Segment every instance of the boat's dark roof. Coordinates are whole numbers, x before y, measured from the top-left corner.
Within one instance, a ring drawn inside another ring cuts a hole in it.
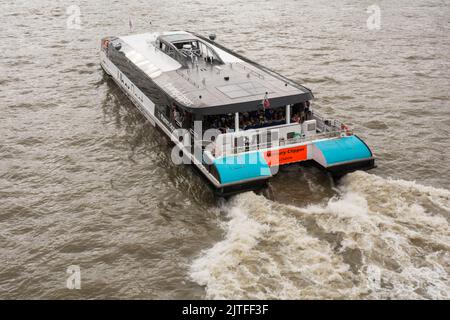
[[[174,42],[190,40],[196,39],[196,37],[190,34],[186,33],[176,33],[172,34],[160,35],[159,38],[167,42],[171,42],[170,43]]]
[[[181,107],[197,114],[221,114],[256,110],[261,107],[262,101],[267,91],[271,107],[277,107],[309,100],[314,98],[310,90],[278,74],[247,59],[204,37],[192,33],[182,32],[159,36],[169,42],[197,39],[211,47],[225,63],[221,65],[213,65],[200,60],[197,67],[189,63],[189,67],[169,68],[152,79],[158,86],[177,101]],[[142,41],[147,41],[144,37]]]

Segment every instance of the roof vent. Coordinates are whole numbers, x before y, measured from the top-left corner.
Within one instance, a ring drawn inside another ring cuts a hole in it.
[[[213,33],[209,35],[209,39],[212,41],[215,41],[216,37],[216,34]]]

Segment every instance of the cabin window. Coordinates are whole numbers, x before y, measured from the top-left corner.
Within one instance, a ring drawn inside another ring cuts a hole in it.
[[[164,114],[167,119],[170,119],[170,107],[166,105],[164,107]]]
[[[287,133],[287,139],[293,139],[295,136],[295,132],[291,132]]]
[[[183,39],[176,39],[175,41],[171,41],[171,37],[170,35],[166,37],[163,35],[155,41],[155,46],[168,55],[180,62],[185,68],[189,62],[196,64],[200,63],[223,64],[223,62],[213,49],[206,43],[198,39],[191,39],[187,38]]]
[[[169,120],[170,118],[170,110],[169,106],[165,105],[158,105],[157,103],[156,108],[157,112],[161,115],[160,116],[164,117]]]
[[[168,55],[172,57],[175,57],[175,51],[173,47],[163,42],[159,41],[159,46],[160,50],[167,54]]]
[[[202,53],[202,51],[200,47],[199,46],[199,42],[197,41],[188,41],[186,42],[174,43],[177,49],[187,57],[191,57],[193,55],[199,57],[201,57]]]
[[[167,46],[167,48],[165,52],[170,56],[173,57],[175,56],[175,52],[173,48],[169,46]]]
[[[182,128],[184,123],[184,113],[183,111],[177,104],[173,103],[172,106],[172,117],[173,121],[178,127]]]
[[[306,102],[297,103],[292,105],[291,108],[291,122],[295,122],[302,123],[307,120],[311,118],[310,102],[306,100]]]
[[[185,128],[189,128],[189,129],[194,127],[194,122],[192,113],[190,113],[185,111],[184,114],[184,120],[183,124]]]

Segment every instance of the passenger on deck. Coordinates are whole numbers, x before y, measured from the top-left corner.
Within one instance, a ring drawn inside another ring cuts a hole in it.
[[[272,120],[273,113],[273,109],[265,109],[264,114],[265,112],[265,119],[268,121]]]
[[[310,117],[310,102],[308,101],[306,101],[305,106],[305,120],[308,120]]]
[[[239,120],[239,126],[242,130],[263,128],[271,126],[275,126],[284,124],[286,120],[284,106],[279,108],[270,108],[262,110],[251,111],[247,111],[240,113]],[[207,119],[207,128],[217,128],[224,132],[230,132],[230,129],[235,129],[235,116],[234,112],[229,114],[210,116]],[[295,123],[301,120],[296,118]],[[295,113],[298,117],[299,113]]]
[[[180,113],[177,109],[174,109],[173,112],[173,116],[176,123],[181,126],[182,121],[182,117]]]

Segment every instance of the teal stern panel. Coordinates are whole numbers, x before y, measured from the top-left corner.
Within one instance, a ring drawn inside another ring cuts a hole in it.
[[[242,181],[264,177],[270,177],[270,169],[263,155],[259,152],[254,152],[252,153],[248,153],[230,156],[222,157],[214,160],[214,164],[218,172],[220,178],[220,182],[223,184]]]
[[[355,161],[367,159],[372,157],[372,153],[365,143],[356,136],[352,135],[353,136],[348,136],[337,139],[326,140],[322,141],[314,142],[315,147],[319,149],[323,155],[327,165],[328,166],[340,163],[350,162]]]

